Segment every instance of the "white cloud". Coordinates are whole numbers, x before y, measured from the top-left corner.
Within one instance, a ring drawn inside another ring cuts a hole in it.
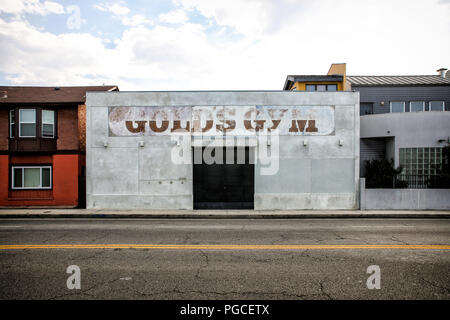
[[[176,9],[164,14],[159,15],[159,20],[163,22],[175,24],[186,23],[189,19],[184,9]]]
[[[131,10],[120,2],[121,3],[103,3],[94,5],[94,9],[95,8],[101,11],[108,12],[112,13],[114,18],[119,19],[124,26],[133,27],[144,25],[153,25],[153,20],[147,19],[144,15],[140,14],[136,14],[129,16]]]
[[[284,25],[291,23],[294,20],[301,20],[310,7],[314,6],[313,2],[306,1],[286,0],[229,0],[225,1],[219,0],[175,0],[174,3],[185,10],[196,10],[204,16],[213,20],[219,25],[234,28],[238,32],[250,37],[260,37],[265,34],[277,31]]]
[[[128,26],[137,27],[135,26],[146,25],[153,25],[153,21],[152,21],[148,19],[144,16],[140,14],[136,14],[130,17],[126,16],[121,19],[123,25]]]
[[[349,74],[432,74],[440,67],[448,67],[448,59],[450,31],[448,14],[448,4],[437,4],[440,0],[425,3],[419,0],[365,0],[343,0],[339,2],[332,0],[318,0],[307,6],[296,7],[286,0],[275,10],[273,1],[265,0],[257,2],[249,0],[248,8],[253,7],[256,13],[241,14],[236,11],[236,3],[222,2],[215,7],[208,5],[209,1],[191,0],[180,0],[178,10],[195,10],[225,29],[234,28],[240,37],[232,37],[199,24],[189,23],[150,26],[145,17],[127,14],[117,17],[124,23],[128,23],[127,29],[115,40],[113,49],[100,37],[84,33],[74,33],[57,35],[37,29],[22,19],[7,22],[0,18],[0,70],[11,83],[17,85],[87,85],[107,83],[119,85],[121,90],[281,89],[287,74],[325,74],[331,62],[347,62]],[[289,8],[292,12],[284,14]]]
[[[51,1],[46,1],[42,2],[39,0],[2,0],[2,4],[0,7],[0,12],[18,15],[24,13],[44,15],[53,14],[64,14],[64,8],[61,4]]]
[[[121,16],[127,15],[130,11],[130,9],[121,3],[102,3],[98,4],[95,4],[94,7],[95,8],[102,11],[106,12],[110,12],[114,14],[114,15]]]

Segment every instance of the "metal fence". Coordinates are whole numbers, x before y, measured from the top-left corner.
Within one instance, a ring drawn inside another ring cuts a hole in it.
[[[403,188],[416,189],[439,188],[449,188],[448,183],[444,183],[442,177],[439,175],[397,175],[394,179],[393,184],[394,188]]]

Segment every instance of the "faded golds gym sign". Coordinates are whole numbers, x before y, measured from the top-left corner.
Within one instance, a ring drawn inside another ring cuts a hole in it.
[[[121,137],[128,136],[146,136],[180,134],[186,134],[210,136],[219,135],[246,136],[258,134],[268,134],[278,132],[279,135],[335,135],[334,106],[205,106],[155,107],[109,107],[109,135]]]

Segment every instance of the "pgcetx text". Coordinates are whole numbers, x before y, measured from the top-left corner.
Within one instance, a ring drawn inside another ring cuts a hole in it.
[[[269,305],[249,305],[245,304],[241,305],[236,304],[234,305],[229,305],[227,304],[221,309],[215,307],[197,306],[192,305],[188,304],[189,305],[181,307],[180,312],[181,315],[206,315],[208,318],[212,316],[214,312],[223,313],[227,315],[269,315]]]

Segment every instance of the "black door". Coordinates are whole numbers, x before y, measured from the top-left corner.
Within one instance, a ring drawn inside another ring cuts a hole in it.
[[[254,166],[253,161],[250,161],[250,147],[243,148],[234,148],[234,159],[233,164],[226,164],[226,148],[222,148],[223,160],[222,164],[206,164],[202,156],[202,164],[193,164],[194,209],[254,209]],[[245,164],[237,164],[238,152],[245,153]],[[212,151],[213,156],[216,151]],[[204,151],[205,147],[201,149]]]

